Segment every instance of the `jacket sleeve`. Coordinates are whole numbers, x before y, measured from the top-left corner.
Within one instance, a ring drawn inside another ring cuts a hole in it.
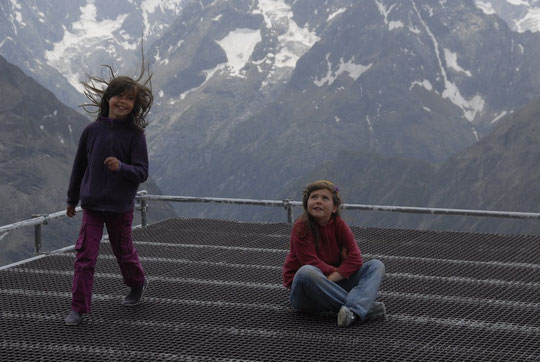
[[[143,183],[147,180],[148,176],[148,167],[149,163],[148,161],[147,146],[146,141],[145,134],[141,132],[135,140],[133,147],[131,151],[130,160],[130,164],[122,163],[121,169],[119,171],[123,177],[137,184]]]
[[[354,238],[354,235],[351,230],[349,226],[343,221],[339,227],[339,231],[338,236],[341,240],[341,244],[347,249],[347,255],[339,266],[336,271],[340,274],[347,279],[362,266],[363,262],[362,255],[357,243]]]
[[[291,234],[291,248],[294,249],[294,252],[297,258],[302,265],[311,265],[316,267],[320,269],[324,275],[328,275],[335,271],[336,267],[326,263],[319,258],[316,251],[314,241],[311,233],[307,233],[306,237],[302,238],[298,237],[298,230],[306,226],[304,226],[299,223],[297,223],[293,229],[293,231]]]
[[[82,180],[86,171],[88,165],[87,146],[87,136],[88,132],[86,128],[82,132],[79,142],[73,165],[67,193],[67,204],[75,207],[78,203],[80,198],[80,189]]]

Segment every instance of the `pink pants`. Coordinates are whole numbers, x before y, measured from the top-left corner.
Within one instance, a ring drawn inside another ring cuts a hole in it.
[[[132,243],[131,229],[133,217],[133,210],[123,213],[101,212],[83,210],[82,223],[79,236],[75,248],[77,252],[74,267],[74,274],[72,292],[72,310],[81,313],[89,313],[91,309],[91,300],[95,266],[99,252],[99,247],[103,232],[103,225],[106,225],[111,247],[119,265],[123,278],[123,282],[129,287],[138,287],[144,283],[145,275],[139,260],[137,252]]]

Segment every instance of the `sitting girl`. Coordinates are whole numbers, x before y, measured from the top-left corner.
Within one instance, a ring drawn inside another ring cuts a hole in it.
[[[294,309],[302,312],[315,313],[337,312],[337,322],[339,327],[347,327],[356,320],[380,320],[385,318],[385,305],[381,302],[375,302],[379,288],[385,274],[384,263],[375,259],[363,263],[361,252],[349,227],[339,216],[339,207],[342,203],[337,187],[329,181],[316,181],[305,188],[303,194],[303,203],[304,213],[295,223],[291,232],[290,249],[283,266],[282,273],[284,286],[290,289],[290,302]]]

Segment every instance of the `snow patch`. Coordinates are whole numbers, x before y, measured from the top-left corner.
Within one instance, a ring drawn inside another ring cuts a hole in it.
[[[439,66],[441,74],[442,75],[445,89],[443,91],[441,95],[443,98],[447,98],[462,110],[464,117],[471,122],[472,122],[478,113],[482,111],[485,103],[484,99],[480,96],[476,95],[468,101],[461,94],[458,87],[448,79],[447,74],[442,62],[437,39],[421,16],[414,2],[413,3],[413,7],[419,19],[433,43],[434,49]],[[475,137],[479,137],[475,132]]]
[[[328,22],[329,22],[334,18],[339,15],[343,13],[348,9],[345,8],[341,8],[339,9],[328,16],[327,21]]]
[[[184,0],[145,0],[141,3],[142,17],[143,15],[144,32],[145,38],[151,31],[151,24],[149,20],[149,15],[152,14],[159,8],[162,13],[173,11],[178,14],[181,5]]]
[[[23,20],[22,15],[22,11],[21,13],[22,8],[18,1],[16,0],[10,0],[12,7],[14,15],[15,13],[15,18],[14,20],[21,26],[25,27],[27,25],[26,24]],[[16,34],[16,29],[17,27],[15,23],[14,23],[12,18],[12,24]]]
[[[481,96],[477,95],[472,98],[468,101],[461,95],[459,90],[457,86],[453,83],[446,80],[445,83],[446,88],[442,93],[442,98],[447,98],[451,101],[456,105],[462,109],[465,118],[472,122],[478,113],[482,111],[485,104],[484,100]]]
[[[368,115],[366,115],[366,122],[368,126],[369,130],[369,131],[371,135],[374,139],[375,143],[380,144],[377,138],[375,137],[374,132],[374,131],[371,120],[370,120]]]
[[[483,11],[485,14],[489,15],[496,14],[496,12],[491,3],[489,2],[476,0],[475,3],[476,7]]]
[[[86,44],[90,47],[99,48],[91,45],[103,43],[103,39],[110,39],[118,43],[125,49],[134,50],[137,46],[137,42],[130,43],[127,41],[121,42],[114,38],[112,34],[122,29],[123,23],[129,14],[118,15],[115,19],[107,19],[100,21],[96,20],[97,9],[95,5],[88,2],[85,6],[80,8],[81,12],[79,20],[73,23],[71,31],[64,27],[64,35],[62,40],[53,44],[53,49],[45,52],[45,57],[49,65],[61,72],[76,89],[83,92],[84,88],[79,82],[84,73],[75,72],[70,68],[72,55],[79,53],[80,44]]]
[[[2,47],[7,40],[9,40],[14,43],[13,38],[9,37],[7,37],[1,41],[0,44],[0,48]]]
[[[433,90],[433,86],[432,85],[428,80],[424,79],[423,81],[416,81],[412,82],[410,87],[409,88],[410,91],[414,86],[418,85],[425,88],[426,90],[431,91]]]
[[[261,40],[260,29],[255,30],[253,29],[243,28],[232,31],[222,39],[217,42],[225,52],[227,57],[228,62],[225,67],[230,70],[230,74],[234,76],[244,76],[241,71],[249,60],[255,47]]]
[[[282,0],[258,0],[258,7],[253,12],[253,14],[262,14],[267,28],[272,31],[276,31],[281,33],[278,37],[279,45],[277,49],[279,50],[274,59],[274,67],[281,68],[287,67],[294,68],[298,59],[304,54],[320,39],[315,33],[310,31],[307,26],[300,28],[293,19],[293,15],[291,7]]]
[[[376,3],[379,11],[384,18],[385,25],[387,25],[390,31],[396,29],[403,27],[404,27],[404,24],[400,21],[390,21],[388,20],[388,16],[396,4],[391,4],[390,8],[386,8],[384,4],[383,4],[381,0],[375,0]]]
[[[408,28],[409,30],[409,31],[413,33],[418,35],[419,33],[420,35],[420,30],[417,28],[411,25],[410,24]]]
[[[519,6],[520,5],[528,6],[530,5],[528,1],[520,0],[505,0],[509,3],[513,5]]]
[[[184,100],[188,95],[192,93],[198,89],[201,89],[212,77],[215,73],[222,70],[226,67],[228,63],[222,63],[220,64],[219,64],[215,67],[214,68],[202,71],[202,72],[205,76],[205,80],[202,84],[195,88],[190,89],[180,95],[180,100]],[[177,100],[169,100],[169,104],[175,104]]]
[[[474,2],[477,8],[481,9],[487,15],[497,14],[515,31],[523,33],[527,31],[536,32],[540,32],[540,9],[536,0],[511,0],[501,1],[491,0],[475,0]],[[516,7],[516,11],[508,11],[507,6],[510,5]],[[514,13],[518,15],[511,15]]]
[[[389,30],[392,30],[404,27],[404,24],[400,21],[390,21],[389,25],[388,23]]]
[[[507,111],[503,111],[497,115],[490,123],[491,124],[495,123],[496,122],[503,117],[509,113]]]
[[[326,56],[327,65],[328,67],[327,73],[323,78],[314,80],[315,84],[320,87],[327,83],[330,85],[335,81],[340,74],[347,72],[350,77],[355,81],[365,72],[371,68],[372,64],[366,65],[358,64],[354,63],[354,57],[350,60],[348,62],[344,62],[342,57],[340,61],[337,72],[332,71],[333,66],[329,60],[329,52]]]
[[[473,134],[475,137],[476,141],[479,141],[480,139],[479,135],[475,127],[473,126],[472,125],[472,130]]]
[[[158,48],[157,53],[154,58],[155,59],[155,63],[161,65],[167,65],[169,63],[169,59],[167,58],[161,59],[161,56]]]
[[[533,9],[529,9],[526,15],[521,19],[515,21],[515,25],[518,32],[524,32],[528,30],[535,32],[540,32],[540,8],[535,8]]]
[[[471,72],[460,67],[457,62],[457,54],[450,51],[450,50],[445,48],[444,50],[445,60],[447,65],[451,68],[458,72],[460,72],[464,73],[468,76],[471,77]]]
[[[370,120],[368,115],[366,115],[366,123],[367,123],[369,128],[372,133],[373,131],[373,129],[372,124]]]

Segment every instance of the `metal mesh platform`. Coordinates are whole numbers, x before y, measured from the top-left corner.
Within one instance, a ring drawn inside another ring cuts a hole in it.
[[[212,360],[259,361],[404,360],[427,361],[540,361],[540,237],[364,228],[352,228],[366,259],[379,258],[385,263],[387,274],[378,298],[386,304],[388,315],[386,321],[357,324],[343,330],[337,327],[335,318],[321,318],[294,312],[288,305],[288,291],[281,286],[281,266],[287,253],[290,228],[288,224],[234,222],[199,219],[170,219],[133,232],[137,248],[150,282],[143,305],[132,308],[121,307],[120,302],[127,292],[108,243],[103,242],[96,270],[92,311],[78,327],[66,327],[63,321],[69,310],[74,252],[64,252],[0,271],[0,360],[83,360],[106,361],[114,360],[185,361]]]

